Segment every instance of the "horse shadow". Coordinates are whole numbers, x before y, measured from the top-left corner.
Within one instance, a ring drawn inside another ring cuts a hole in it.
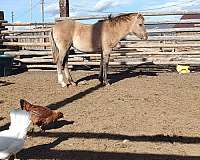
[[[69,139],[69,138],[92,139],[99,139],[118,140],[116,141],[122,140],[120,141],[126,140],[132,142],[150,142],[157,143],[155,142],[162,143],[169,143],[174,144],[172,143],[191,144],[200,144],[200,137],[179,136],[177,135],[165,135],[161,134],[151,135],[133,135],[135,136],[119,134],[105,133],[101,133],[83,132],[36,132],[31,136],[36,137],[48,137],[53,138],[57,137],[58,139],[63,141]]]
[[[119,72],[109,74],[108,76],[109,80],[110,78],[109,83],[112,84],[116,83],[124,79],[133,77],[144,76],[157,76],[157,73],[155,72],[136,72],[132,69],[134,68],[126,68],[126,69]],[[77,94],[72,96],[73,97],[65,98],[64,100],[49,104],[48,107],[49,108],[53,110],[55,110],[61,108],[66,105],[73,102],[74,101],[80,99],[89,94],[90,94],[95,91],[105,86],[103,85],[101,83],[93,87],[89,88],[84,91],[81,92]],[[77,85],[78,84],[83,81],[88,81],[96,79],[98,79],[98,74],[94,74],[82,78],[76,81]]]
[[[122,141],[127,140],[131,142],[141,142],[164,143],[171,143],[196,144],[200,144],[200,138],[198,137],[177,136],[177,135],[170,136],[160,135],[138,135],[134,136],[117,134],[104,133],[100,133],[80,132],[81,133],[73,132],[66,133],[64,132],[59,132],[55,133],[47,132],[43,133],[37,132],[32,136],[39,137],[52,137],[57,139],[52,142],[48,144],[44,144],[35,146],[25,149],[24,149],[17,154],[17,157],[21,158],[30,159],[49,159],[62,158],[82,160],[83,159],[115,159],[119,160],[124,159],[131,159],[141,160],[145,159],[152,160],[166,160],[170,159],[183,160],[196,160],[200,158],[199,156],[185,156],[173,155],[151,154],[142,154],[130,153],[108,152],[103,152],[84,150],[85,151],[79,150],[55,150],[54,148],[61,143],[66,140],[70,138],[99,139],[104,139]],[[39,149],[41,152],[37,153]]]
[[[78,94],[71,96],[73,97],[65,98],[64,100],[49,104],[48,107],[49,108],[53,110],[55,110],[61,108],[66,105],[73,102],[74,101],[80,99],[89,94],[97,90],[102,87],[104,87],[100,84],[97,85],[93,87],[89,88],[82,92],[79,92]]]
[[[134,77],[147,76],[156,76],[158,75],[157,72],[152,71],[144,72],[141,71],[137,72],[139,71],[135,72],[137,71],[133,70],[141,65],[137,65],[136,67],[132,67],[126,68],[125,69],[114,73],[108,74],[109,83],[112,84],[113,84],[125,79]],[[94,75],[90,75],[82,78],[76,81],[77,85],[78,84],[83,81],[89,81],[91,80],[98,79],[98,74],[92,74]]]
[[[24,159],[58,159],[77,160],[199,160],[200,156],[186,156],[169,154],[165,154],[137,153],[117,152],[98,151],[86,150],[63,150],[51,149],[50,145],[53,145],[51,144],[46,144],[38,146],[37,146],[27,149],[25,149],[21,151],[17,154],[17,158]],[[37,152],[40,151],[39,153]]]
[[[1,81],[0,79],[0,87],[4,86],[8,86],[9,85],[16,84],[14,83],[5,81]]]

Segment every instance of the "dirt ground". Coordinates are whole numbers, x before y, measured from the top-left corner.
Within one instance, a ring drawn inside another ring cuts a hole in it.
[[[179,159],[190,160],[200,160],[200,73],[193,73],[182,75],[175,73],[165,73],[153,74],[128,72],[114,73],[109,75],[112,84],[108,87],[104,87],[100,85],[97,77],[98,72],[92,71],[74,71],[72,74],[75,80],[79,82],[79,86],[62,88],[58,85],[56,72],[25,72],[21,74],[0,78],[0,117],[6,117],[0,120],[0,130],[6,129],[9,125],[10,120],[9,113],[13,108],[19,108],[19,99],[23,98],[34,104],[48,106],[52,109],[57,109],[63,112],[65,117],[55,124],[47,126],[45,133],[39,132],[38,128],[27,138],[24,149],[16,155],[18,158],[27,159],[58,159],[81,160],[116,159],[120,160],[124,159],[139,160],[175,160]]]

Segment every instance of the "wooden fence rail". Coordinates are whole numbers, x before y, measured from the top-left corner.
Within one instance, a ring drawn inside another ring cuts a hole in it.
[[[52,45],[48,42],[40,43],[28,43],[14,42],[3,42],[3,45],[10,46],[38,46],[45,47],[45,46],[49,47]]]
[[[130,48],[128,49],[137,48],[173,48],[188,47],[200,47],[200,43],[190,43],[188,44],[144,44],[146,45],[142,44],[128,44],[123,48]],[[48,42],[44,43],[28,43],[12,42],[3,42],[3,45],[12,46],[41,46],[41,47],[45,46],[50,47],[51,45],[52,44]]]
[[[164,20],[150,21],[146,20],[145,23],[145,25],[152,25],[167,24],[200,24],[200,20],[196,19],[190,19],[188,20]],[[1,26],[52,26],[56,23],[51,22],[53,23],[37,23],[25,22],[21,22],[7,23],[5,20],[2,24],[1,22]]]
[[[159,64],[168,64],[172,65],[179,64],[191,64],[200,65],[200,19],[174,20],[165,20],[164,16],[182,15],[187,14],[191,15],[200,14],[200,12],[151,12],[140,12],[146,17],[145,23],[149,37],[147,41],[141,40],[135,36],[129,35],[120,41],[116,48],[112,50],[110,65],[133,65],[150,63]],[[43,68],[49,67],[52,68],[56,68],[52,60],[51,45],[49,35],[51,28],[55,23],[54,22],[46,23],[19,22],[11,23],[4,21],[0,21],[0,26],[7,27],[16,27],[12,30],[0,30],[0,43],[4,48],[0,49],[6,53],[15,56],[17,61],[18,60],[28,65],[26,66],[32,68],[41,66]],[[93,53],[82,53],[76,50],[75,49],[75,54],[69,56],[70,60],[69,65],[99,65],[101,55]],[[72,19],[79,20],[100,19],[104,19],[108,18],[108,15],[99,15],[95,16],[69,17]],[[190,28],[174,28],[175,24],[190,24],[195,27]],[[22,50],[13,52],[7,51],[14,46],[18,46]],[[148,20],[148,16],[157,16],[156,20]],[[28,29],[17,29],[18,26],[24,26]],[[56,20],[60,20],[69,19],[65,17]],[[112,16],[120,15],[118,14],[113,14]],[[164,24],[165,28],[161,28]],[[5,47],[9,47],[6,51]],[[160,16],[160,21],[158,18]]]
[[[200,35],[185,35],[181,36],[173,35],[170,36],[167,35],[163,36],[150,36],[148,37],[148,41],[200,41]],[[31,36],[27,35],[28,36],[14,36],[10,35],[6,36],[5,34],[4,38],[5,40],[20,39],[40,39],[49,38],[49,35],[39,35],[33,36],[35,35]],[[135,36],[128,36],[122,40],[121,41],[121,42],[142,41],[144,41],[140,39]]]
[[[37,29],[23,30],[5,30],[1,31],[1,34],[9,34],[24,33],[37,33],[44,32],[48,32],[52,29],[50,28],[44,28],[42,29]]]
[[[144,15],[142,16],[168,16],[173,15],[171,16],[178,15],[194,15],[199,14],[199,11],[187,11],[171,12],[144,12],[140,11],[142,12],[138,12]],[[61,17],[56,19],[56,21],[58,21],[67,19],[71,18],[70,19],[80,20],[84,20],[99,19],[107,19],[110,15],[115,16],[117,16],[122,14],[131,13],[129,12],[126,12],[122,13],[110,14],[100,15],[84,16],[74,17],[76,16],[72,17]]]

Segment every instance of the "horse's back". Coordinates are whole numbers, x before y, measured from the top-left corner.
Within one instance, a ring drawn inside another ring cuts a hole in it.
[[[67,20],[63,21],[57,22],[53,28],[53,36],[56,41],[64,47],[68,45],[69,46],[72,44],[75,48],[83,52],[97,52],[102,51],[102,45],[103,27],[103,23],[99,22],[100,23],[90,24],[83,24],[77,21],[73,20]]]
[[[73,46],[77,49],[84,52],[93,52],[101,50],[101,35],[100,30],[98,26],[94,24],[95,25],[89,24],[84,24],[77,22],[76,21],[75,25],[73,37]]]
[[[64,41],[63,42],[73,41],[72,40],[74,29],[75,22],[72,20],[64,20],[66,21],[61,21],[56,23],[53,28],[53,35],[55,39],[60,41],[60,42]]]

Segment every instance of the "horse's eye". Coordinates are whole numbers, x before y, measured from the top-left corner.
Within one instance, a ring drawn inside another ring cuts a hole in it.
[[[142,27],[142,24],[139,24],[140,27]]]

